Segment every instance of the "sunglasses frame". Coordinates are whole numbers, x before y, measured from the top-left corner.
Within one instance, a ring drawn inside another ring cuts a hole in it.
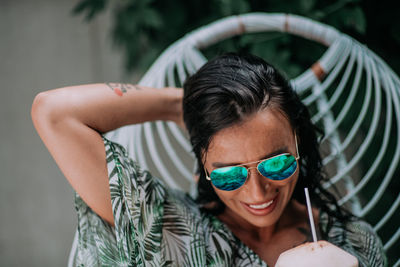
[[[247,172],[247,176],[246,179],[243,184],[239,187],[235,189],[229,191],[233,191],[238,189],[245,184],[249,176],[250,172],[249,170],[253,169],[255,168],[259,174],[273,182],[277,182],[277,180],[274,180],[262,175],[258,169],[259,164],[264,161],[280,156],[285,155],[290,155],[294,156],[297,165],[295,170],[292,175],[287,178],[283,179],[285,180],[280,180],[278,181],[282,181],[290,179],[297,170],[299,165],[298,159],[299,161],[300,157],[298,149],[297,137],[296,133],[294,133],[295,139],[295,144],[297,157],[290,153],[283,153],[268,158],[242,164],[222,167],[220,168],[235,167],[242,167],[246,168]],[[204,170],[206,175],[206,179],[212,181],[203,163]],[[253,164],[255,163],[259,163],[255,166],[251,167],[246,167],[246,165]],[[220,190],[228,191],[226,190],[217,188]],[[213,171],[211,171],[210,176],[212,172]]]

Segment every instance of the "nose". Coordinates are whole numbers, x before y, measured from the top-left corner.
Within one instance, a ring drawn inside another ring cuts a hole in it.
[[[257,171],[258,170],[254,167],[255,168],[249,168],[248,171],[248,178],[246,182],[245,187],[247,190],[253,202],[261,201],[265,201],[265,196],[269,187],[269,181]]]

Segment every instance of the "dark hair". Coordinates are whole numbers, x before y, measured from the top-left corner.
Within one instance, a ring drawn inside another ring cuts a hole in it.
[[[323,211],[327,212],[329,218],[336,217],[340,222],[344,223],[349,220],[350,215],[339,207],[334,196],[322,187],[322,183],[325,179],[322,170],[322,162],[319,150],[319,143],[316,133],[320,131],[311,122],[309,112],[285,78],[272,66],[256,56],[227,53],[209,61],[184,83],[183,114],[185,124],[189,133],[192,146],[198,162],[199,169],[198,196],[197,201],[206,211],[216,215],[224,211],[225,205],[219,198],[211,185],[210,181],[206,180],[202,159],[203,152],[207,151],[212,138],[218,131],[241,122],[254,113],[269,107],[274,107],[284,114],[289,121],[298,138],[300,161],[300,169],[299,178],[292,197],[301,203],[305,203],[303,187],[308,187],[313,203]],[[327,230],[322,229],[324,236],[332,224],[330,219]]]

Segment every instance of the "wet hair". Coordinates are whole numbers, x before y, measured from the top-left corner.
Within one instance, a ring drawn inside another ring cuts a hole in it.
[[[304,187],[308,187],[314,205],[328,214],[328,218],[334,217],[344,224],[350,219],[350,214],[339,206],[334,196],[322,187],[323,182],[327,180],[322,171],[322,161],[319,151],[319,142],[316,133],[324,134],[312,124],[308,110],[288,82],[274,67],[258,57],[247,54],[228,53],[210,60],[193,75],[186,80],[184,84],[183,113],[184,121],[189,134],[194,153],[197,159],[199,168],[198,194],[197,201],[204,211],[217,215],[224,211],[225,205],[218,197],[205,174],[202,160],[203,154],[208,148],[213,136],[221,130],[241,123],[257,112],[272,107],[280,111],[288,120],[298,139],[300,162],[299,178],[295,187],[292,197],[301,203],[305,204]],[[321,229],[323,236],[327,233],[333,220],[329,219],[328,229]]]

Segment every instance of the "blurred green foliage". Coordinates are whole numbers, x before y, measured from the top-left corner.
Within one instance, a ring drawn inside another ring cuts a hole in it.
[[[111,9],[114,18],[112,33],[112,39],[117,48],[122,50],[125,56],[125,68],[128,73],[134,70],[141,72],[147,69],[150,65],[165,48],[188,32],[212,22],[223,17],[251,12],[276,12],[298,14],[328,24],[366,44],[387,61],[398,73],[400,69],[400,57],[397,52],[400,45],[400,22],[396,18],[396,8],[392,4],[381,1],[341,0],[328,0],[324,1],[308,0],[285,1],[275,0],[189,0],[111,0],[80,0],[73,10],[73,14],[82,14],[86,21],[90,21],[98,14],[107,9]],[[281,34],[247,35],[231,39],[218,45],[211,54],[216,51],[228,51],[235,50],[251,52],[265,58],[283,70],[291,77],[298,75],[301,71],[312,64],[323,52],[325,48],[293,36]]]
[[[125,69],[127,73],[133,72],[144,73],[165,48],[189,32],[223,17],[251,12],[289,13],[304,16],[332,26],[365,44],[373,51],[383,58],[396,73],[400,73],[400,23],[396,1],[384,0],[380,1],[366,0],[327,0],[323,1],[311,0],[267,0],[163,0],[80,0],[71,12],[76,15],[83,15],[85,20],[89,22],[99,14],[107,9],[111,10],[113,18],[112,39],[116,47],[122,51],[125,57]],[[287,34],[277,33],[262,33],[239,36],[223,41],[204,50],[203,53],[209,58],[226,51],[240,51],[253,53],[265,59],[285,72],[289,78],[295,77],[313,64],[326,51],[326,47],[309,40]],[[381,202],[386,202],[390,205],[398,195],[400,184],[399,180],[393,179],[394,183],[389,188],[392,194],[386,194]],[[380,177],[384,176],[386,169],[381,169],[378,174],[375,183],[370,188],[373,192],[380,182]],[[395,244],[388,254],[391,265],[397,257]],[[350,116],[344,123],[345,127],[350,127],[354,121]],[[380,218],[384,216],[377,206],[373,214]],[[373,158],[365,160],[365,168],[369,167]],[[397,229],[379,233],[384,237]],[[376,154],[379,147],[373,147],[370,154]],[[399,217],[395,216],[394,226],[399,225]],[[368,132],[368,126],[364,126],[363,133]],[[376,221],[378,218],[368,218],[369,221]],[[397,137],[393,131],[393,141]],[[398,177],[398,172],[393,177]],[[389,155],[387,161],[391,160]],[[366,196],[371,194],[366,192]]]

